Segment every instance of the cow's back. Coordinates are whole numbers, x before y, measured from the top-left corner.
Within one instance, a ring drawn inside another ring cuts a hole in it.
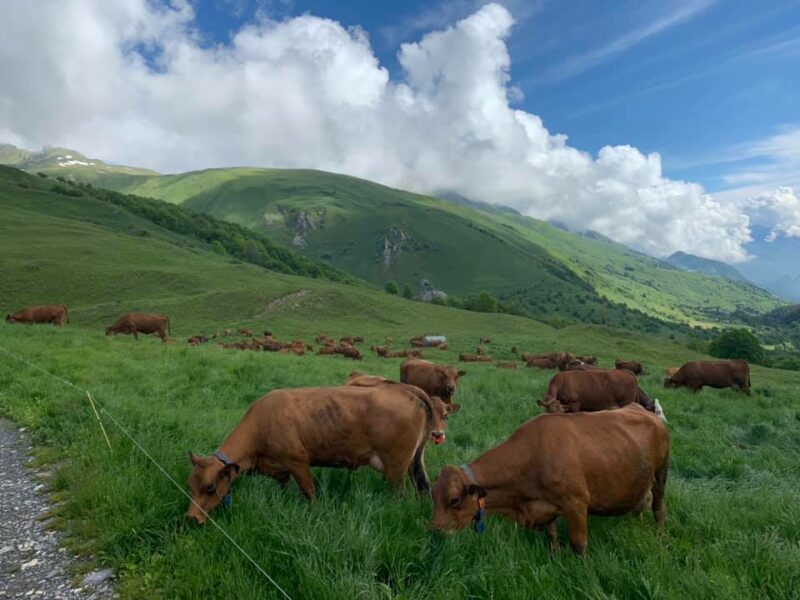
[[[359,466],[367,461],[374,451],[410,442],[415,448],[424,434],[428,420],[423,400],[416,398],[404,384],[395,384],[372,387],[353,386],[287,389],[274,391],[257,401],[250,409],[260,431],[264,446],[260,451],[267,455],[276,455],[297,453],[307,455],[311,464],[322,466]]]
[[[598,514],[614,514],[627,512],[641,500],[650,488],[656,471],[666,466],[669,453],[669,435],[663,423],[656,417],[636,404],[618,410],[569,414],[544,414],[531,419],[518,429],[509,442],[518,437],[521,442],[512,452],[529,457],[530,464],[524,470],[526,479],[531,476],[531,485],[567,497],[588,494],[590,512]]]

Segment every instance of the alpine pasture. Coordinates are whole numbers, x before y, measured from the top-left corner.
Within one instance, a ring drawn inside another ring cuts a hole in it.
[[[511,346],[527,351],[569,350],[598,356],[603,367],[620,357],[639,359],[648,369],[640,384],[665,407],[671,435],[671,468],[667,489],[667,526],[659,532],[650,515],[590,518],[588,554],[576,558],[563,543],[560,553],[551,556],[543,533],[521,529],[502,517],[490,517],[483,535],[465,531],[447,538],[429,533],[431,500],[391,490],[374,470],[313,469],[319,495],[313,504],[303,500],[293,482],[285,491],[273,480],[256,476],[240,478],[233,487],[233,507],[212,513],[222,527],[294,598],[664,597],[795,598],[800,588],[800,377],[797,373],[753,367],[753,396],[709,389],[699,394],[662,388],[662,370],[702,357],[669,338],[586,324],[556,329],[537,321],[507,315],[475,313],[403,300],[355,282],[348,284],[278,273],[213,252],[197,241],[160,228],[122,209],[86,198],[55,193],[35,178],[5,182],[0,202],[0,289],[4,313],[35,303],[65,302],[71,310],[67,327],[8,325],[0,326],[0,347],[87,390],[183,487],[190,468],[187,452],[211,453],[257,398],[274,388],[340,384],[353,369],[397,379],[400,360],[380,359],[366,349],[392,336],[399,348],[414,334],[447,334],[448,351],[426,350],[427,359],[457,365],[458,352],[473,352],[481,336],[493,338],[486,351],[496,360],[515,360]],[[31,431],[38,463],[55,470],[49,483],[57,525],[67,532],[70,547],[116,569],[122,598],[281,597],[277,591],[216,528],[188,526],[183,516],[189,501],[107,418],[103,419],[113,449],[109,451],[85,394],[0,352],[0,412]],[[463,409],[449,420],[446,444],[427,447],[426,460],[432,481],[444,464],[462,464],[504,440],[519,424],[536,415],[552,371],[499,369],[491,364],[468,364],[455,399]],[[317,334],[365,336],[365,360],[221,350],[212,343],[194,349],[185,345],[187,336],[238,326],[272,330],[277,338],[312,340]],[[169,314],[175,343],[163,346],[157,337],[103,336],[104,328],[129,309]]]

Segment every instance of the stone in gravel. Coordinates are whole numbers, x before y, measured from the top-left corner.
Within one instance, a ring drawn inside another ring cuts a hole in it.
[[[82,582],[83,586],[89,586],[94,587],[103,583],[114,576],[114,569],[109,568],[91,572],[85,576]]]
[[[39,564],[39,560],[35,558],[23,564],[22,563],[21,567],[22,571],[27,569],[35,566]]]

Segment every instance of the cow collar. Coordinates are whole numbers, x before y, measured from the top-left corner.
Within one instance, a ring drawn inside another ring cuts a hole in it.
[[[225,453],[218,449],[213,454],[216,458],[222,462],[224,466],[238,466],[234,463],[233,463]],[[230,508],[232,505],[232,485],[223,500],[223,506],[226,508]]]
[[[478,497],[478,508],[473,517],[472,522],[473,530],[477,533],[483,533],[485,529],[485,523],[484,519],[486,514],[485,503],[485,498]],[[467,464],[463,464],[459,467],[475,485],[480,485],[474,472]]]

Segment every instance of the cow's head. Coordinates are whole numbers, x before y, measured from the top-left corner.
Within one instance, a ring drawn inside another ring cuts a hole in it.
[[[446,427],[446,421],[449,416],[459,411],[461,407],[459,404],[446,404],[437,396],[431,397],[433,413],[433,418],[431,434],[431,438],[434,444],[439,445],[444,443],[446,439],[445,431]]]
[[[563,413],[567,412],[565,406],[561,402],[556,399],[550,400],[546,399],[537,401],[537,405],[545,409],[546,412],[551,413]]]
[[[674,381],[672,377],[668,376],[664,378],[664,387],[668,389],[671,388],[677,388],[678,386],[677,382]]]
[[[449,403],[452,399],[458,385],[459,379],[466,374],[463,370],[458,370],[453,367],[440,367],[436,369],[438,380],[438,388],[441,394],[441,398],[445,403]]]
[[[235,464],[225,464],[216,456],[198,456],[189,452],[189,458],[193,466],[188,481],[192,501],[186,513],[186,517],[193,520],[198,524],[203,524],[206,520],[209,513],[224,500],[230,489],[232,483],[239,473],[239,466]]]
[[[462,469],[451,466],[446,466],[441,471],[431,491],[434,507],[434,512],[430,527],[434,530],[446,533],[460,530],[468,527],[481,507],[479,501],[486,496],[486,490],[468,477]]]

